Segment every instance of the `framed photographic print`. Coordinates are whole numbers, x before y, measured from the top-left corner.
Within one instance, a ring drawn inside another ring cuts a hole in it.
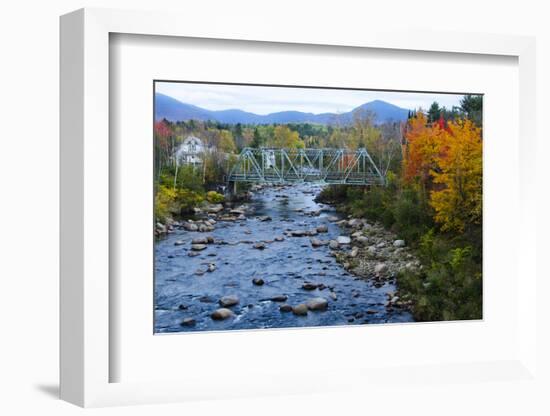
[[[155,81],[154,169],[155,277],[155,333],[413,322],[418,321],[482,319],[482,94],[446,94],[307,87]]]
[[[181,26],[181,15],[87,9],[61,17],[61,397],[83,407],[276,394],[292,394],[362,388],[382,389],[398,378],[404,387],[431,382],[527,380],[535,370],[536,325],[531,318],[536,313],[532,216],[525,215],[533,201],[528,169],[534,162],[533,139],[534,71],[534,42],[531,38],[485,35],[347,29],[329,37],[320,28],[305,33],[297,28],[281,31],[272,24],[251,27],[246,36],[234,33],[229,23],[204,28],[197,19]],[[530,284],[518,285],[519,269]]]

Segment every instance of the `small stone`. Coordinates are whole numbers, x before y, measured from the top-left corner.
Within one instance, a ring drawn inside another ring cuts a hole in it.
[[[176,246],[179,246],[184,244],[186,243],[182,240],[178,240],[174,242],[175,247]]]
[[[207,237],[198,237],[193,239],[192,242],[193,245],[203,245],[208,244],[208,240]]]
[[[302,303],[292,307],[292,312],[296,315],[300,316],[304,316],[307,315],[308,311],[308,309],[307,305]]]
[[[266,244],[262,242],[258,242],[253,245],[253,247],[254,249],[263,250],[266,248]]]
[[[226,308],[221,308],[216,310],[210,315],[213,320],[224,320],[230,317],[234,316],[234,313],[230,310]]]
[[[275,241],[279,242],[284,241],[284,237],[282,236],[276,236],[275,238],[274,236],[274,241]]]
[[[327,309],[328,305],[328,301],[325,299],[321,297],[310,299],[306,304],[309,310],[314,311],[324,311]]]
[[[362,228],[363,226],[363,221],[360,219],[350,219],[347,224],[349,227],[356,228]]]
[[[266,215],[267,216],[262,216],[258,217],[258,220],[262,222],[269,221],[273,220],[272,219],[271,217]]]
[[[393,242],[393,246],[396,247],[404,247],[405,245],[405,241],[403,240],[396,240]]]
[[[313,283],[307,282],[302,285],[302,289],[310,291],[313,290],[317,289],[318,285]]]
[[[336,293],[332,292],[330,292],[329,295],[335,302],[338,299]]]
[[[339,218],[335,216],[330,216],[329,218],[328,216],[328,221],[331,222],[335,222],[339,221]]]
[[[368,237],[362,235],[358,237],[357,238],[357,242],[360,244],[364,245],[368,244],[369,240]]]
[[[254,278],[252,281],[254,285],[259,286],[265,285],[264,284],[264,280],[260,278]]]
[[[328,231],[328,226],[326,225],[321,225],[317,227],[316,230],[319,233],[327,233]]]
[[[293,308],[292,307],[292,306],[288,304],[284,304],[280,306],[279,309],[282,312],[291,312]]]
[[[201,269],[197,269],[195,272],[195,276],[196,275],[200,276],[205,274],[205,271]]]
[[[193,244],[191,247],[192,250],[195,251],[201,251],[206,249],[208,247],[204,244]]]
[[[225,307],[223,308],[233,306],[239,303],[239,298],[235,295],[229,295],[221,298],[219,301],[220,306]]]
[[[338,241],[334,240],[330,240],[329,244],[329,248],[333,250],[335,250],[339,249],[339,245]]]
[[[216,265],[213,263],[209,263],[211,264],[208,264],[207,270],[208,272],[212,272],[216,270]]]
[[[272,297],[269,299],[273,302],[284,302],[289,298],[285,295],[277,295]]]
[[[182,304],[181,303],[178,307],[179,310],[187,310],[188,308],[186,305]]]
[[[359,250],[359,248],[357,247],[353,247],[353,248],[350,253],[349,256],[353,258],[357,257]]]
[[[301,237],[306,236],[308,232],[305,230],[294,230],[290,232],[290,235],[294,237]]]
[[[196,324],[196,320],[192,318],[184,318],[180,324],[182,326],[194,326]]]
[[[337,241],[338,244],[346,245],[351,243],[351,241],[350,237],[346,236],[338,236],[336,241]]]
[[[195,251],[190,251],[189,253],[188,251],[188,256],[191,257],[199,256],[201,254]]]

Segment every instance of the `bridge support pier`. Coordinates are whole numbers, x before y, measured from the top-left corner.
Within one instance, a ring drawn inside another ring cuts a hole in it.
[[[237,182],[235,181],[229,181],[227,185],[226,191],[229,195],[231,197],[236,195],[237,193]]]

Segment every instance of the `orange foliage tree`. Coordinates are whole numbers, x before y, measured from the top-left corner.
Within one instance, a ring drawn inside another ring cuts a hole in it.
[[[437,123],[433,125],[428,124],[426,116],[419,111],[416,116],[410,119],[406,128],[405,135],[405,142],[403,146],[403,175],[405,182],[409,183],[419,181],[426,187],[431,186],[431,173],[437,166],[437,161],[440,157],[444,147],[446,135],[446,130]]]

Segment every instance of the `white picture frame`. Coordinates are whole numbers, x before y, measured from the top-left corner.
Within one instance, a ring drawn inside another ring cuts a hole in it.
[[[305,386],[298,380],[291,382],[282,374],[272,375],[270,382],[244,381],[228,387],[204,378],[172,381],[131,382],[110,382],[110,365],[116,358],[110,349],[110,304],[109,201],[110,168],[109,147],[109,35],[115,33],[193,38],[218,39],[293,44],[417,51],[459,54],[503,55],[517,58],[519,69],[519,117],[520,211],[517,254],[524,281],[517,293],[518,346],[516,355],[506,360],[424,365],[420,361],[410,382],[433,378],[435,373],[449,380],[478,382],[482,379],[474,374],[520,380],[535,376],[536,372],[536,303],[535,237],[536,217],[525,213],[535,212],[535,190],[528,174],[535,162],[535,112],[526,110],[535,107],[535,42],[533,38],[503,35],[410,31],[383,31],[352,27],[330,35],[321,28],[306,33],[290,26],[282,33],[277,25],[267,23],[247,29],[244,34],[236,32],[234,22],[217,21],[215,25],[205,27],[199,19],[186,19],[186,25],[181,25],[183,17],[176,14],[98,9],[83,9],[61,17],[61,282],[61,390],[61,398],[83,407],[177,401],[216,397],[233,397],[264,394],[277,393],[300,393],[341,389],[343,377],[365,385],[379,379],[407,378],[408,369],[370,369],[367,373],[343,368],[325,379],[321,371],[315,382]]]

